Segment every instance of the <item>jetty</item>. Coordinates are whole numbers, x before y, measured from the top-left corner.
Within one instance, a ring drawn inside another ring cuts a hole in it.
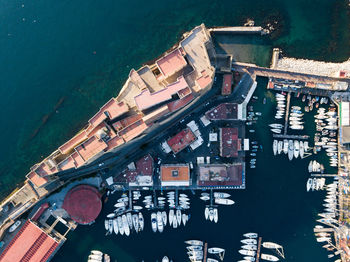
[[[290,104],[291,92],[288,92],[287,99],[287,104],[286,108],[285,121],[284,131],[284,135],[287,135],[288,124],[289,112],[290,108]]]
[[[263,28],[260,26],[253,26],[249,27],[245,26],[240,26],[238,27],[221,27],[209,29],[210,32],[228,34],[263,34]]]
[[[260,258],[261,246],[262,241],[262,237],[259,237],[258,242],[257,250],[256,255],[256,260],[254,261],[259,262]]]
[[[277,134],[273,134],[274,139],[275,138],[282,139],[287,139],[302,140],[308,140],[309,138],[309,136],[307,135],[291,135]]]
[[[208,243],[206,242],[204,243],[203,256],[203,262],[206,262],[207,260],[207,255]]]

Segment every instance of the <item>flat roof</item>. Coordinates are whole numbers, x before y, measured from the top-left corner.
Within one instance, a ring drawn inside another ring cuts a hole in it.
[[[228,164],[211,164],[207,165],[199,165],[199,172],[197,184],[199,186],[240,186],[244,185],[243,176],[243,168],[242,164],[226,165]]]
[[[48,260],[58,246],[58,242],[46,233],[39,227],[29,220],[27,220],[5,249],[0,256],[0,261],[7,262],[24,261],[39,262]]]
[[[38,175],[38,174],[33,171],[31,171],[27,176],[28,180],[29,178],[30,180],[35,186],[39,187],[47,183],[48,179],[46,177],[42,177]]]
[[[175,164],[173,165],[170,164],[166,165],[161,165],[161,181],[189,181],[190,179],[190,172],[189,165],[187,164]]]
[[[175,154],[179,152],[188,146],[193,142],[196,140],[196,136],[193,133],[190,128],[186,128],[168,140],[167,143]]]
[[[118,102],[113,98],[111,98],[104,106],[100,108],[100,109],[89,121],[90,124],[94,127],[98,126],[100,123],[104,121],[107,117],[106,113],[108,114],[110,119],[113,119],[123,114],[124,113],[128,112],[128,106],[123,102]]]
[[[154,163],[153,159],[150,154],[147,154],[136,162],[136,169],[138,173],[138,175],[147,176],[152,176],[153,174],[153,163]]]
[[[72,156],[71,155],[69,156],[64,160],[58,164],[58,168],[61,170],[66,170],[71,168],[75,168],[76,167],[75,162]]]
[[[223,157],[237,157],[238,155],[238,150],[241,150],[240,140],[238,137],[238,128],[220,128],[220,155]]]
[[[201,76],[196,79],[197,85],[201,88],[199,89],[203,89],[207,87],[212,81],[211,77],[207,74],[206,70],[204,70],[201,72]]]
[[[163,76],[167,77],[172,75],[177,72],[183,68],[187,65],[187,63],[182,54],[181,49],[177,48],[170,53],[164,56],[163,57],[156,61],[156,64]]]
[[[222,95],[227,95],[231,94],[232,90],[232,75],[231,73],[229,74],[224,74],[223,76],[222,91]]]
[[[79,155],[77,151],[75,151],[75,152],[71,154],[71,155],[74,160],[76,164],[76,167],[79,167],[85,163],[84,159]]]
[[[141,119],[135,122],[131,125],[118,132],[119,137],[120,136],[127,142],[131,140],[139,135],[145,130],[148,128],[147,124]]]
[[[209,120],[237,120],[238,118],[238,104],[234,103],[222,103],[216,107],[206,112],[205,115]]]
[[[142,114],[137,113],[137,114],[132,115],[123,119],[112,124],[114,128],[118,131],[134,123],[142,118]]]
[[[74,147],[82,142],[86,139],[87,139],[87,135],[85,131],[85,130],[76,135],[71,139],[61,146],[60,145],[59,149],[63,155],[69,153],[70,150],[74,149]]]
[[[140,111],[144,110],[152,107],[163,102],[170,100],[174,94],[175,94],[181,90],[188,87],[188,85],[186,81],[183,76],[182,76],[177,79],[177,81],[173,83],[168,85],[168,86],[161,90],[151,93],[149,89],[145,90],[140,94],[134,98],[137,106]]]
[[[94,136],[93,136],[83,143],[77,147],[76,146],[76,150],[83,159],[85,161],[89,160],[91,158],[100,152],[108,147],[106,143],[103,141],[98,139]]]
[[[194,98],[195,97],[191,94],[190,94],[180,99],[176,100],[171,102],[167,104],[168,107],[170,112],[173,112],[183,107],[193,100]]]
[[[123,144],[124,144],[124,142],[123,138],[119,137],[120,136],[116,136],[114,137],[107,142],[108,147],[107,150],[107,151],[112,149]]]

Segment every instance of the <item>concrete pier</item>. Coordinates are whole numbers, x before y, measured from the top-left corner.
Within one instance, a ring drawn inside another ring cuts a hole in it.
[[[287,103],[286,107],[285,122],[284,131],[284,135],[287,135],[288,121],[290,107],[290,103],[291,93],[289,92],[287,96]]]
[[[261,245],[262,241],[262,237],[259,237],[258,242],[257,250],[256,255],[256,260],[254,261],[259,262],[260,258]]]
[[[275,138],[282,139],[288,139],[301,140],[305,140],[309,139],[309,136],[305,135],[291,135],[277,134],[273,134],[274,139]]]
[[[242,26],[240,27],[222,27],[209,29],[210,32],[218,33],[235,34],[262,34],[263,32],[263,28],[259,26],[249,27]]]

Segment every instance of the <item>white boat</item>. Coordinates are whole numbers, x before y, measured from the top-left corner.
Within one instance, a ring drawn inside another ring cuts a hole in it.
[[[91,254],[101,256],[103,256],[103,253],[101,251],[97,250],[91,250]]]
[[[281,129],[272,129],[270,130],[274,133],[280,134],[281,133]],[[278,119],[277,116],[276,118]]]
[[[169,222],[170,227],[171,226],[173,222],[174,212],[173,208],[172,210],[171,208],[169,211],[169,218],[168,216],[169,220],[168,218]]]
[[[164,226],[164,228],[167,224],[167,215],[165,211],[163,211],[162,214],[162,218]]]
[[[199,245],[192,245],[185,247],[188,249],[186,250],[193,251],[202,251],[203,247]]]
[[[184,242],[187,244],[193,246],[203,246],[203,242],[199,240],[188,240]]]
[[[140,206],[133,206],[133,210],[138,211],[138,210],[142,210],[143,208]]]
[[[127,219],[128,218],[124,215],[122,215],[122,219],[124,231],[125,235],[129,236],[130,234],[130,230],[129,225]]]
[[[306,188],[307,186],[307,192],[309,192],[309,191],[312,187],[313,183],[313,179],[311,178],[310,177],[307,181]]]
[[[121,235],[124,235],[124,228],[123,224],[122,219],[121,217],[117,217],[118,226],[119,232]]]
[[[304,126],[300,125],[294,125],[290,126],[290,129],[297,130],[303,130],[304,128]]]
[[[117,236],[119,232],[118,223],[117,219],[115,219],[117,218],[113,219],[113,226],[114,232]]]
[[[216,204],[229,205],[233,205],[235,202],[233,200],[229,199],[222,199],[216,198],[215,201]]]
[[[280,129],[284,127],[283,126],[282,124],[275,123],[273,124],[268,125],[272,128]]]
[[[239,249],[239,253],[243,255],[251,256],[255,256],[256,252],[252,250],[241,249],[240,251]]]
[[[117,215],[115,213],[111,213],[106,216],[108,218],[113,218]]]
[[[293,141],[291,140],[289,140],[288,143],[288,157],[290,161],[293,159],[294,145]]]
[[[278,154],[282,154],[281,153],[283,149],[283,141],[278,141]]]
[[[185,226],[188,220],[188,215],[187,215],[183,213],[182,216],[182,224]]]
[[[109,219],[108,224],[109,222],[108,228],[109,226],[108,230],[108,234],[112,234],[113,230],[113,220],[111,219]]]
[[[273,249],[283,248],[282,247],[282,246],[278,244],[271,242],[263,242],[262,245],[264,248]]]
[[[102,262],[103,259],[102,256],[94,254],[90,254],[88,258],[88,260],[97,261],[101,261]]]
[[[139,218],[137,214],[133,214],[132,217],[133,223],[133,227],[137,233],[139,230]]]
[[[159,210],[157,213],[157,228],[160,233],[162,233],[164,229],[164,227],[162,218],[162,214]]]
[[[174,213],[173,219],[173,223],[172,221],[173,227],[173,228],[177,228],[178,226],[178,222],[176,221],[178,221],[176,216]]]
[[[151,216],[151,220],[152,228],[153,232],[156,232],[157,230],[157,217],[156,213],[152,213]]]
[[[114,206],[117,208],[124,207],[126,206],[125,202],[120,202],[118,204],[117,202]]]
[[[206,201],[210,200],[210,197],[208,196],[201,196],[200,199],[204,201]]]
[[[278,260],[280,259],[275,256],[267,254],[262,253],[261,255],[261,259],[269,261],[280,261]]]
[[[243,258],[245,259],[237,262],[250,262],[248,261],[254,262],[255,261],[255,257],[253,256],[244,256]]]
[[[205,261],[210,262],[220,262],[218,260],[211,258],[207,258],[207,260]]]
[[[295,140],[294,143],[294,157],[297,158],[299,157],[299,141]]]
[[[131,213],[127,213],[126,216],[129,228],[130,229],[134,228],[133,227],[133,224],[132,217]]]
[[[305,157],[304,156],[304,146],[303,141],[299,141],[299,153],[301,158]]]
[[[117,200],[118,203],[124,202],[128,202],[128,197],[123,197]]]
[[[209,209],[207,206],[205,209],[205,213],[204,211],[205,215],[205,219],[208,220],[209,218]]]
[[[214,198],[227,198],[231,196],[229,193],[221,192],[214,192]]]
[[[225,251],[225,249],[216,247],[212,247],[214,248],[208,248],[208,253],[213,254],[219,254]]]
[[[139,223],[140,231],[143,231],[144,227],[144,219],[142,213],[140,213],[142,212],[138,213],[139,219]]]
[[[107,232],[109,228],[109,220],[106,219],[104,222],[105,228]]]
[[[181,223],[181,222],[182,216],[181,218],[182,214],[181,216],[181,210],[179,209],[176,210],[176,215],[177,223],[180,227]]]
[[[240,247],[243,249],[250,250],[257,250],[257,246],[255,245],[244,245]]]
[[[244,237],[251,238],[257,238],[258,236],[258,234],[256,233],[247,233],[243,234]]]
[[[283,141],[283,150],[284,154],[287,154],[288,152],[288,141],[289,140],[285,139]]]
[[[241,243],[246,244],[256,245],[257,244],[257,240],[255,239],[245,239],[241,240]]]
[[[214,213],[214,222],[217,223],[218,221],[218,209],[216,208],[213,209]]]

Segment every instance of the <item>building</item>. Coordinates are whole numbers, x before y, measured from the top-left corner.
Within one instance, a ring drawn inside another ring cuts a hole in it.
[[[44,262],[49,260],[59,246],[60,243],[54,238],[48,234],[31,220],[27,220],[3,251],[0,256],[0,262],[30,261],[33,262]]]
[[[340,135],[340,142],[344,145],[349,145],[350,143],[350,102],[341,102],[340,105],[340,127],[339,131]]]
[[[245,188],[245,182],[243,168],[242,164],[234,164],[230,165],[224,164],[200,164],[198,170],[197,183],[198,187],[219,187],[228,186],[236,188]]]
[[[186,128],[177,134],[173,137],[168,140],[167,143],[174,153],[176,154],[184,149],[192,143],[197,139],[195,135],[191,130],[190,128]]]
[[[238,157],[238,153],[241,149],[241,139],[238,138],[238,128],[220,128],[220,155],[223,157]]]
[[[216,120],[243,120],[243,109],[241,104],[231,103],[222,103],[216,107],[206,112],[205,115],[207,119],[215,121]]]
[[[190,181],[190,168],[188,164],[170,164],[166,165],[161,165],[161,185],[162,187],[173,186],[188,186],[191,184]]]
[[[230,74],[225,74],[223,75],[222,92],[221,90],[222,95],[230,95],[232,91],[232,73],[228,73]]]
[[[89,224],[95,221],[100,212],[102,208],[101,195],[95,187],[88,185],[79,185],[69,190],[65,197],[62,208],[66,210],[70,217],[75,221],[80,224],[85,224],[83,225]]]

